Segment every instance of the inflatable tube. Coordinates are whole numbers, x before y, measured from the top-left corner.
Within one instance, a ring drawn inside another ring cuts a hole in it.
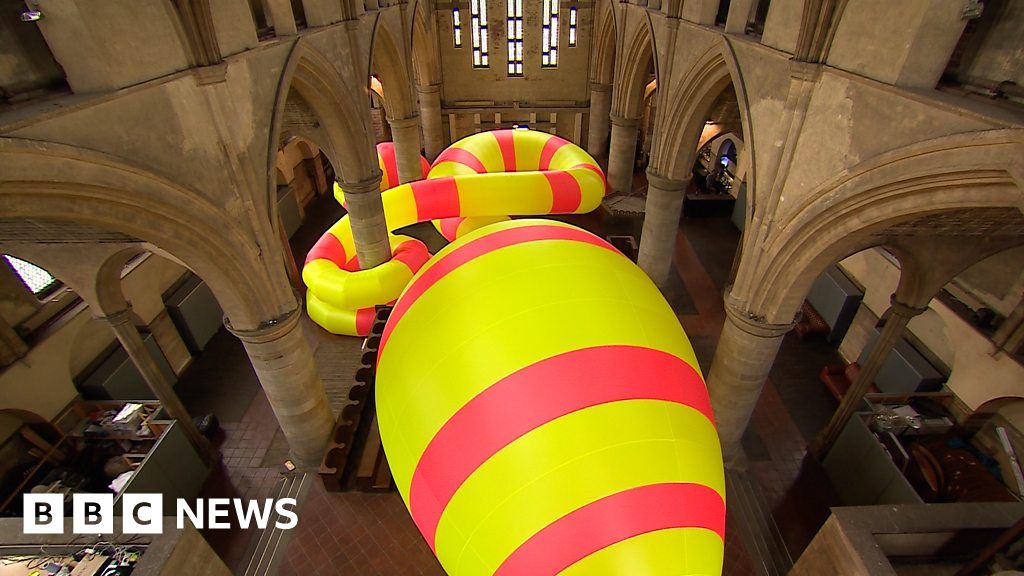
[[[381,193],[388,230],[393,230],[419,222],[436,221],[435,225],[450,240],[511,215],[534,215],[589,212],[599,206],[606,190],[603,172],[585,151],[564,139],[545,133],[526,130],[500,130],[472,135],[450,146],[435,161],[426,179],[392,187]],[[303,279],[307,287],[307,309],[311,318],[328,331],[338,334],[365,335],[368,324],[359,320],[371,318],[369,307],[394,301],[412,276],[429,257],[425,246],[416,239],[392,236],[393,259],[386,264],[361,272],[356,261],[350,221],[344,216],[324,234],[308,255],[303,271]],[[393,181],[387,170],[386,153],[393,159],[393,148],[378,146],[380,162],[387,178],[382,178],[382,188]],[[344,192],[335,187],[336,196],[344,204]]]
[[[395,305],[382,337],[376,377],[376,402],[381,436],[393,477],[422,534],[450,576],[588,576],[721,574],[725,518],[723,466],[709,400],[692,348],[675,315],[654,284],[635,265],[600,238],[565,223],[542,220],[514,220],[474,230],[440,251],[417,273]]]

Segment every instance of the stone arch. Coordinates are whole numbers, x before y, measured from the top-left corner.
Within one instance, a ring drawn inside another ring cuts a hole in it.
[[[437,32],[433,13],[429,4],[424,0],[415,0],[413,9],[409,42],[411,49],[410,58],[415,80],[418,86],[427,86],[439,84],[441,80],[440,64],[437,49]]]
[[[944,137],[876,156],[845,171],[832,180],[821,184],[793,209],[792,215],[779,225],[779,233],[764,243],[765,256],[756,263],[741,267],[731,297],[747,303],[746,312],[774,324],[786,324],[790,321],[816,277],[830,264],[862,250],[913,234],[915,228],[930,218],[970,211],[992,209],[1019,218],[1024,207],[1023,183],[1007,169],[1018,166],[1024,147],[1020,130],[993,130]],[[969,233],[972,220],[982,212],[966,213],[962,231]]]
[[[612,100],[612,114],[628,118],[639,118],[644,96],[644,88],[648,83],[649,70],[653,67],[656,79],[658,74],[657,52],[655,48],[655,40],[649,14],[638,12],[643,18],[634,28],[631,33],[623,26],[622,34],[624,38],[615,53],[614,86]]]
[[[234,217],[204,195],[122,159],[101,153],[64,145],[0,137],[0,213],[4,214],[0,227],[30,220],[82,223],[103,231],[109,231],[129,242],[148,242],[189,267],[208,283],[233,324],[239,329],[255,329],[262,320],[283,315],[295,309],[295,301],[280,265],[266,261],[278,253],[260,246],[253,233],[238,224],[248,219]]]
[[[592,54],[590,62],[590,81],[594,83],[611,85],[615,78],[616,39],[617,39],[614,8],[610,1],[598,1],[594,24],[594,36]]]
[[[673,86],[671,90],[665,90],[660,103],[662,112],[658,117],[657,131],[659,135],[652,153],[651,165],[655,171],[668,178],[682,180],[688,178],[697,152],[697,143],[705,121],[716,99],[731,86],[736,95],[739,110],[746,161],[747,203],[747,217],[753,214],[755,197],[753,133],[746,92],[734,52],[725,40],[719,40],[704,52]]]
[[[360,112],[369,106],[364,102],[368,96],[362,84],[355,87],[345,84],[340,73],[327,57],[310,46],[301,37],[294,46],[286,64],[278,88],[268,149],[268,192],[275,193],[274,170],[276,154],[284,138],[290,135],[301,136],[317,145],[327,155],[338,174],[348,181],[358,181],[371,176],[376,168],[376,156],[372,141],[368,137],[368,117]],[[276,203],[268,202],[272,210]],[[302,121],[308,117],[308,124]]]
[[[369,70],[378,76],[383,85],[387,96],[384,102],[388,117],[392,119],[403,119],[412,117],[417,115],[411,75],[405,54],[404,45],[400,40],[403,36],[392,31],[388,19],[382,16],[377,18],[372,37]]]

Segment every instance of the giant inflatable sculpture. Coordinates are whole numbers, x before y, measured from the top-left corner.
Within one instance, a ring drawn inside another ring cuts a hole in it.
[[[456,239],[434,256],[422,260],[397,299],[380,342],[376,379],[376,400],[379,428],[393,477],[418,528],[450,576],[671,576],[722,573],[725,519],[724,480],[720,450],[708,396],[691,347],[674,313],[647,275],[602,239],[571,225],[549,220],[523,219],[480,225],[470,220],[440,222],[438,226],[459,229]],[[436,161],[431,174],[449,162],[447,191],[439,198],[415,193],[417,219],[494,216],[493,205],[508,208],[507,213],[581,211],[603,192],[603,177],[582,150],[546,135],[507,136],[483,134],[457,144]],[[583,171],[555,177],[543,170],[562,154],[569,159],[560,170],[583,164]],[[518,165],[535,168],[528,179],[492,171]],[[483,151],[501,150],[499,165]],[[478,175],[492,169],[486,187]],[[562,190],[569,177],[579,185]]]
[[[393,148],[389,145],[377,146],[383,173],[382,197],[387,225],[392,230],[423,221],[434,221],[444,236],[451,240],[483,225],[506,219],[508,215],[533,215],[590,212],[598,206],[605,193],[604,176],[597,164],[585,151],[565,140],[549,134],[525,130],[501,130],[473,135],[453,144],[436,159],[425,180],[395,186],[397,180]],[[366,335],[374,315],[372,307],[394,301],[414,274],[430,256],[421,241],[402,236],[391,236],[393,260],[370,270],[360,271],[354,248],[350,221],[345,216],[329,229],[308,254],[303,271],[303,279],[307,287],[307,309],[311,319],[335,334]],[[335,194],[344,204],[344,192],[336,186]]]

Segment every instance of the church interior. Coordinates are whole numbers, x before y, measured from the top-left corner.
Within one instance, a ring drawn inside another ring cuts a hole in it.
[[[153,574],[209,576],[404,575],[976,575],[1024,573],[1024,208],[1024,4],[1009,0],[0,0],[0,456],[0,576]],[[22,531],[23,494],[110,493],[117,511],[130,494],[160,493],[165,501],[162,534],[42,535]],[[229,529],[174,524],[174,499],[296,499],[294,530],[232,521]],[[661,397],[675,380],[697,383],[681,407]],[[564,390],[595,397],[605,381],[619,391],[589,402]]]

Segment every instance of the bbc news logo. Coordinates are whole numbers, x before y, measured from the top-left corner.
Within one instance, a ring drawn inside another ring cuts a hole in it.
[[[175,516],[177,529],[183,529],[187,521],[199,529],[230,529],[232,515],[240,528],[247,529],[251,526],[266,530],[273,514],[278,515],[273,527],[287,531],[297,525],[298,519],[295,509],[297,501],[293,498],[249,500],[221,498],[197,499],[193,504],[184,499],[176,499]],[[79,494],[72,497],[72,533],[77,534],[112,534],[114,530],[114,494]],[[64,534],[65,518],[64,494],[23,494],[23,533],[28,534]],[[160,534],[163,529],[164,504],[162,494],[125,494],[121,497],[122,513],[122,534]]]

